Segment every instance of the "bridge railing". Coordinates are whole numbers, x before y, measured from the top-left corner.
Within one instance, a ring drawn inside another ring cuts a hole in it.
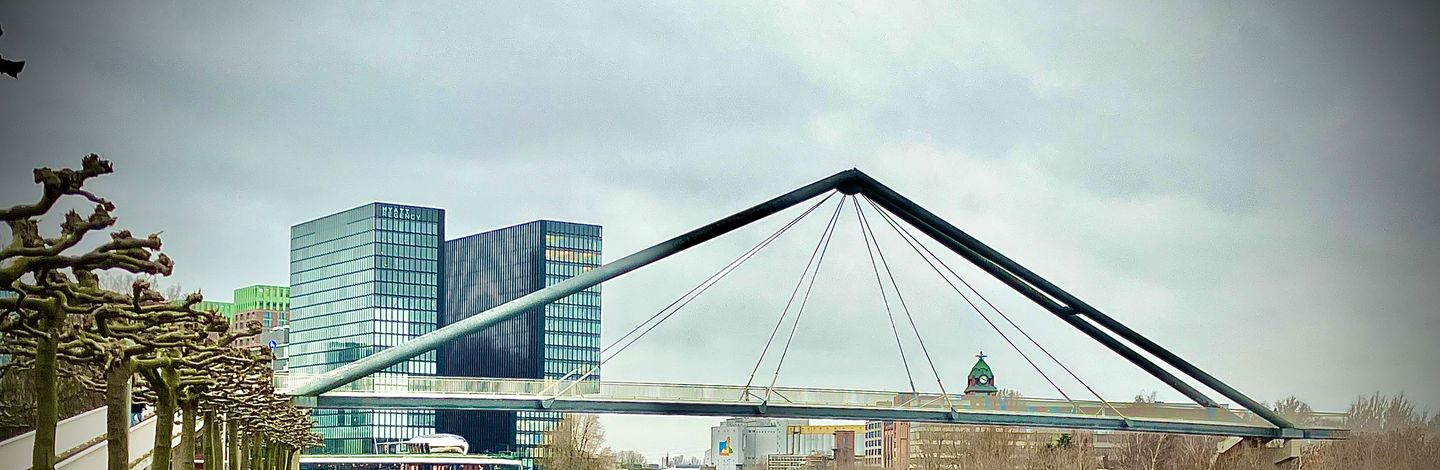
[[[1273,426],[1260,417],[1243,409],[1172,403],[1108,402],[1022,397],[943,395],[937,393],[783,387],[770,388],[721,385],[602,381],[562,382],[551,380],[493,378],[370,376],[340,387],[327,393],[351,393],[417,395],[458,395],[501,398],[609,400],[614,401],[778,405],[852,408],[861,409],[899,409],[985,413],[1106,416],[1135,419],[1234,424],[1268,428]],[[1343,428],[1344,413],[1313,412],[1293,417],[1299,425],[1308,428]],[[317,375],[276,374],[276,389],[284,391]]]

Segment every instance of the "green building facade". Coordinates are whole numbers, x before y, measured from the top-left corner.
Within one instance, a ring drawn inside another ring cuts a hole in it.
[[[225,317],[227,321],[233,321],[235,309],[235,304],[231,302],[226,302],[206,300],[201,302],[197,305],[196,309],[202,311],[216,311]]]
[[[271,285],[253,285],[234,290],[234,312],[256,310],[270,310],[289,311],[289,297],[290,287]]]

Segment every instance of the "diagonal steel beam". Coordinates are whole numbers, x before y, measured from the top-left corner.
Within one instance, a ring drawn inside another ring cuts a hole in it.
[[[1289,421],[1240,392],[1058,287],[874,179],[861,173],[853,184],[859,186],[859,191],[899,217],[1072,325],[1201,405],[1215,406],[1214,402],[1187,384],[1078,316],[1082,315],[1173,367],[1232,400],[1281,429],[1295,428]]]
[[[480,331],[504,320],[518,316],[528,310],[545,305],[715,238],[853,181],[861,172],[852,168],[785,194],[715,222],[706,225],[553,285],[523,296],[395,346],[342,366],[308,382],[298,385],[291,393],[297,396],[316,396],[437,348],[443,344]]]

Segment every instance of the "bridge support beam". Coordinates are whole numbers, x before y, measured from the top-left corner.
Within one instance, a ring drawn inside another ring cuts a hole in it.
[[[1064,320],[1199,404],[1206,406],[1218,405],[1194,388],[1088,322],[1093,321],[1140,348],[1282,429],[1295,428],[1288,420],[1129,328],[1008,258],[951,224],[870,177],[862,173],[857,175],[864,194],[902,219]]]
[[[1252,437],[1226,437],[1217,443],[1217,452],[1212,458],[1212,462],[1219,464],[1250,463],[1258,463],[1262,465],[1272,465],[1278,468],[1295,468],[1302,451],[1300,444],[1297,440],[1287,439],[1271,439]]]

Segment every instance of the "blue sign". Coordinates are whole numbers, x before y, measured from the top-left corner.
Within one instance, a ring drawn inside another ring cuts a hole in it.
[[[278,345],[277,341],[273,340],[269,340],[271,341],[268,341],[267,346],[271,349],[276,349]]]

